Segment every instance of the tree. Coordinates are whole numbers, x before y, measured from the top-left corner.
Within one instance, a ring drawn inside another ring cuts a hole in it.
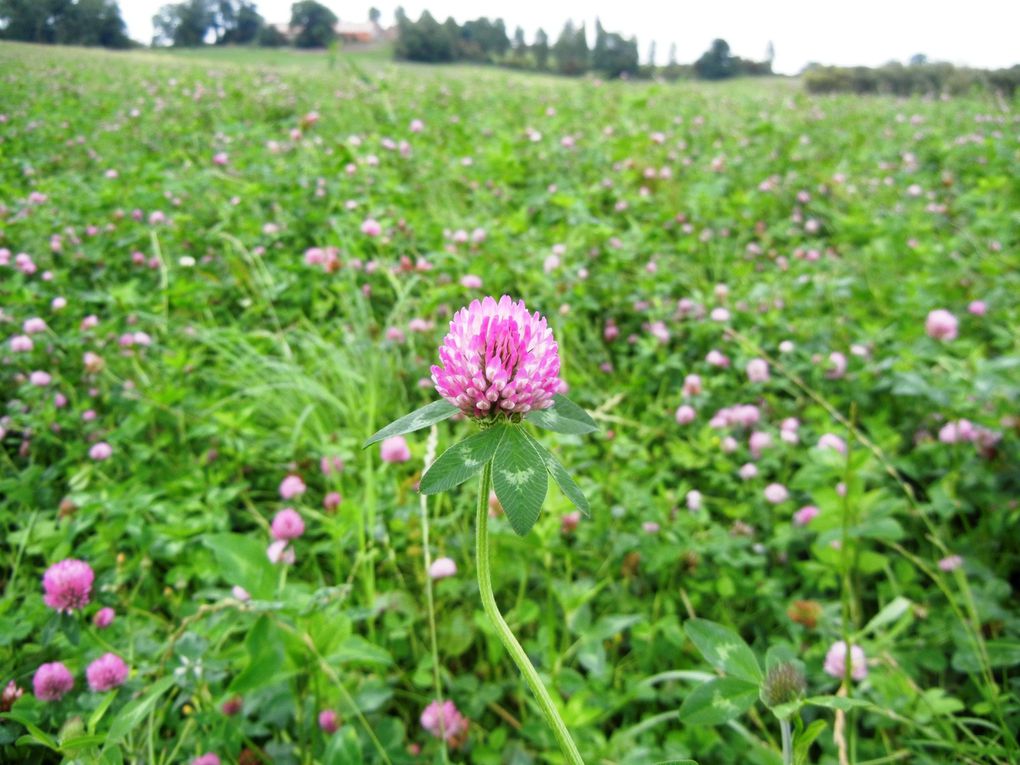
[[[729,45],[723,39],[715,39],[711,46],[694,64],[694,69],[698,77],[704,79],[715,80],[727,78],[734,75],[734,67]]]
[[[375,7],[371,7],[368,14],[369,20],[372,24],[378,25],[380,21],[382,14],[380,10]]]
[[[552,50],[557,62],[557,68],[560,73],[571,76],[581,75],[587,72],[590,64],[586,34],[584,25],[576,29],[572,20],[568,20],[563,29]]]
[[[265,25],[265,20],[258,12],[254,2],[250,0],[219,0],[216,24],[218,31],[216,44],[252,44],[258,40]]]
[[[154,42],[169,43],[176,47],[197,47],[203,44],[209,31],[216,24],[216,14],[211,0],[190,0],[183,2],[163,6],[152,20],[156,32]]]
[[[632,76],[638,72],[639,64],[639,59],[636,40],[626,40],[619,34],[606,32],[600,22],[596,19],[596,40],[591,59],[592,68],[610,78],[615,78],[624,75]]]
[[[335,31],[334,26],[338,20],[337,16],[328,8],[315,0],[301,0],[292,5],[291,28],[298,30],[295,39],[295,46],[301,48],[321,48],[326,47],[335,39]]]
[[[548,66],[548,60],[550,52],[547,35],[543,29],[539,28],[535,36],[535,41],[532,46],[532,51],[535,57],[536,67],[540,70],[546,70]]]
[[[0,38],[30,42],[68,44],[125,48],[131,44],[126,34],[126,28],[115,0],[0,0]]]
[[[424,11],[417,22],[411,22],[399,8],[396,15],[398,28],[394,55],[399,59],[430,63],[449,62],[455,59],[455,47],[459,30],[454,19],[449,19],[446,25],[440,24],[428,11]],[[451,37],[451,26],[454,31]]]
[[[648,51],[648,65],[654,69],[656,65],[656,43],[653,39],[650,43]]]

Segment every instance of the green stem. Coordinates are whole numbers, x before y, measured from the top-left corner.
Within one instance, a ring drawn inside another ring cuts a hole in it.
[[[793,765],[793,752],[791,726],[789,719],[780,719],[782,747],[782,755],[784,765]]]
[[[484,466],[479,489],[476,525],[476,562],[480,592],[483,608],[496,629],[502,643],[521,672],[525,680],[537,699],[547,723],[552,730],[568,762],[572,765],[585,765],[583,760],[549,693],[531,662],[499,611],[492,588],[488,537],[488,500],[492,477],[492,466],[491,461]]]

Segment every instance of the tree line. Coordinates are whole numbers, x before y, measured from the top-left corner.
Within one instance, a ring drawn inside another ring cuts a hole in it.
[[[594,46],[589,46],[586,24],[575,25],[572,20],[566,21],[557,39],[551,44],[545,29],[538,29],[531,44],[526,43],[524,30],[517,26],[511,39],[502,18],[491,21],[485,17],[459,24],[451,17],[441,23],[425,10],[416,22],[407,17],[402,8],[396,10],[397,30],[395,54],[397,59],[427,63],[444,63],[460,61],[493,64],[514,68],[579,77],[590,72],[609,78],[663,77],[667,79],[690,77],[709,79],[772,74],[772,56],[761,62],[748,60],[732,55],[728,44],[722,39],[715,40],[708,51],[693,64],[685,65],[677,63],[675,45],[670,47],[668,63],[662,68],[655,65],[655,45],[650,46],[647,64],[640,64],[637,39],[605,30],[600,21],[596,19]]]
[[[805,68],[803,79],[806,91],[817,94],[850,93],[863,95],[872,94],[884,94],[904,97],[916,95],[963,95],[976,90],[998,92],[1010,100],[1020,88],[1020,64],[1007,69],[988,70],[954,66],[950,63],[930,62],[922,55],[916,55],[907,65],[897,62],[891,62],[879,67],[839,67],[810,64]]]
[[[132,43],[129,37],[116,0],[0,0],[0,39],[37,43],[94,46],[113,48],[128,48]]]

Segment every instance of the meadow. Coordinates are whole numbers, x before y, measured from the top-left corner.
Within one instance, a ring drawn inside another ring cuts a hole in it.
[[[574,80],[481,68],[396,66],[375,55],[106,52],[0,44],[0,761],[7,763],[470,763],[568,763],[479,600],[475,555],[475,477],[445,494],[418,493],[426,464],[478,428],[459,417],[363,449],[364,441],[392,420],[438,399],[430,371],[456,311],[483,297],[509,295],[545,316],[559,346],[561,388],[599,427],[588,435],[523,427],[568,469],[591,508],[587,517],[553,484],[530,531],[519,535],[493,495],[489,526],[495,596],[587,763],[1020,763],[1020,616],[1015,589],[1020,569],[1020,118],[1015,106],[991,95],[946,99],[808,95],[792,80],[662,84]]]

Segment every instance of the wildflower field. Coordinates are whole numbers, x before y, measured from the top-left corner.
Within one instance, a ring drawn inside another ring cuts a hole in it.
[[[665,84],[569,80],[478,68],[401,66],[325,53],[269,66],[233,52],[219,60],[141,52],[120,54],[3,44],[0,48],[0,754],[2,763],[509,763],[1007,763],[1020,761],[1020,540],[1020,119],[1014,105],[987,94],[949,100],[806,96],[796,81]],[[429,404],[421,413],[363,444],[390,422]]]

